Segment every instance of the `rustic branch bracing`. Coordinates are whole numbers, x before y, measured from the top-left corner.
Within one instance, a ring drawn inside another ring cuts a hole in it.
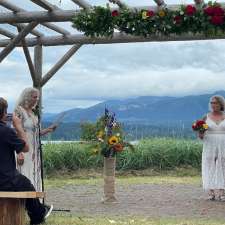
[[[3,52],[0,52],[0,61],[1,63],[3,59],[16,47],[17,43],[21,42],[23,38],[25,38],[26,34],[27,36],[31,30],[38,25],[38,22],[32,22],[26,26],[10,43],[5,47],[6,48],[1,51]]]
[[[72,1],[80,7],[88,10],[89,9],[91,8],[91,5],[87,2],[84,0],[70,0]]]

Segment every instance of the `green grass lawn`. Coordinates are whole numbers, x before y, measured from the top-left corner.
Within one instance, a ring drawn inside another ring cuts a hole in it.
[[[48,225],[63,225],[61,224],[68,225],[223,225],[225,224],[225,220],[220,220],[192,219],[154,219],[146,218],[130,217],[124,218],[126,217],[118,218],[119,217],[113,218],[114,217],[106,218],[93,218],[89,217],[89,218],[85,217],[83,218],[73,217],[69,215],[54,215],[50,217],[49,218],[45,224]]]
[[[125,172],[121,171],[117,172],[116,178],[116,182],[120,185],[139,184],[195,184],[197,185],[201,183],[201,179],[199,170],[191,168],[179,168],[169,171],[158,171],[152,170],[134,171]],[[82,170],[78,172],[71,174],[62,174],[45,179],[45,188],[57,187],[61,187],[67,185],[91,185],[102,184],[103,180],[102,175],[100,171],[94,172],[87,170]]]
[[[197,185],[201,183],[201,180],[199,176],[174,177],[164,176],[154,176],[150,177],[127,177],[129,178],[123,177],[117,177],[116,179],[116,183],[120,185],[139,184],[195,184]],[[47,188],[60,187],[68,185],[95,185],[104,183],[102,178],[80,179],[63,178],[61,179],[57,178],[53,178],[51,179],[45,180],[45,187]]]

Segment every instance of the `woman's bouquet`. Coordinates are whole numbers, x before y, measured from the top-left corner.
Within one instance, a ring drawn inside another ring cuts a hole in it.
[[[120,123],[117,122],[115,117],[115,113],[111,113],[108,109],[105,109],[105,114],[98,120],[96,125],[97,129],[96,140],[97,138],[97,145],[94,151],[96,154],[100,152],[104,157],[113,157],[118,153],[124,151],[124,148],[127,147],[131,148],[133,151],[134,147],[129,143],[124,141],[124,138],[122,129]]]
[[[197,132],[204,133],[207,129],[208,131],[208,126],[204,120],[198,120],[192,124],[192,129],[195,131],[199,131]]]

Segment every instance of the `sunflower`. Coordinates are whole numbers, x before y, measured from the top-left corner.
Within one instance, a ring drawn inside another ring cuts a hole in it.
[[[166,14],[164,10],[160,10],[158,13],[158,14],[160,17],[164,17]]]
[[[108,142],[110,145],[114,145],[114,144],[118,143],[119,140],[118,139],[116,136],[111,136],[108,141]]]

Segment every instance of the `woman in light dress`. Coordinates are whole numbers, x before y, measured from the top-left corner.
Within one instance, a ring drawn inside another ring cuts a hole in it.
[[[209,196],[208,200],[215,200],[217,196],[220,201],[225,201],[225,192],[224,194],[225,186],[225,116],[224,112],[225,106],[225,100],[222,96],[216,95],[211,97],[209,104],[210,112],[203,118],[208,125],[208,130],[203,134],[199,132],[199,136],[203,141],[202,166],[202,173],[203,189],[208,192]]]
[[[29,147],[29,152],[25,153],[21,153],[17,155],[17,169],[24,175],[29,178],[37,191],[42,191],[42,181],[41,170],[42,166],[41,163],[40,140],[39,136],[46,134],[55,130],[56,126],[49,127],[40,131],[40,135],[39,134],[39,124],[38,117],[33,111],[37,104],[39,99],[39,90],[35,88],[25,88],[21,94],[16,105],[15,110],[16,115],[21,118],[23,128],[27,136]]]

